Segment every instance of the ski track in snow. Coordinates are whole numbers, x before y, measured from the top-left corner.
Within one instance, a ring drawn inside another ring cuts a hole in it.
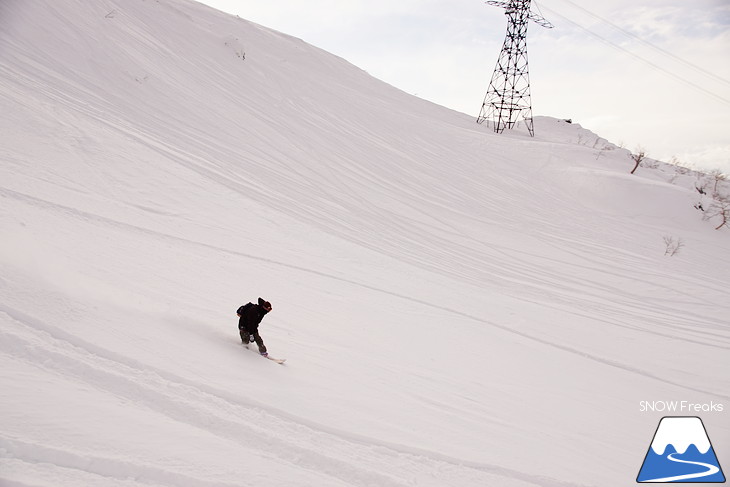
[[[620,264],[614,260],[604,259],[600,255],[611,255],[617,249],[588,240],[573,239],[572,246],[583,251],[568,250],[576,260],[571,262],[551,259],[493,244],[488,246],[464,234],[447,220],[434,218],[425,208],[434,206],[458,213],[446,199],[442,205],[431,195],[410,195],[420,206],[404,198],[397,202],[435,221],[437,225],[417,224],[389,211],[382,211],[362,198],[351,202],[346,209],[350,213],[372,211],[371,220],[381,222],[394,244],[386,247],[387,239],[381,239],[377,245],[359,235],[347,231],[341,222],[330,222],[333,216],[326,209],[291,203],[297,199],[283,191],[272,196],[252,185],[238,174],[212,165],[213,154],[222,159],[236,159],[236,155],[214,141],[209,144],[190,127],[188,132],[176,133],[181,141],[195,141],[195,145],[183,149],[154,135],[156,129],[150,122],[130,121],[90,105],[84,98],[94,95],[78,86],[60,84],[64,91],[46,83],[41,85],[35,80],[50,75],[41,67],[36,67],[39,71],[34,78],[14,71],[6,73],[10,80],[20,76],[25,85],[34,86],[40,95],[45,96],[118,132],[205,179],[242,195],[258,195],[258,199],[271,208],[307,221],[314,226],[364,247],[413,265],[464,281],[479,281],[487,276],[502,275],[504,288],[512,288],[524,299],[543,306],[557,307],[562,303],[570,303],[578,296],[592,309],[604,308],[605,314],[616,310],[615,300],[606,300],[605,295],[621,296],[621,311],[641,324],[643,317],[663,322],[666,330],[683,332],[694,323],[693,317],[700,321],[707,317],[689,315],[686,309],[678,310],[671,301],[658,308],[647,308],[643,302],[619,287],[563,275],[557,278],[547,273],[536,276],[534,264],[523,261],[525,257],[535,257],[554,266],[586,271],[600,269],[621,280],[630,275],[632,281],[653,286],[662,280],[649,281],[632,274],[628,264],[617,273],[610,268]],[[702,341],[685,334],[682,339],[708,346],[730,350],[730,337],[706,332]],[[390,179],[373,172],[353,178],[370,180],[374,187],[400,189]],[[434,242],[436,234],[450,227],[452,238],[437,246],[423,246],[422,241]],[[659,336],[676,339],[671,333],[613,322],[612,326],[626,327]],[[561,242],[561,229],[557,228],[552,232],[541,231],[542,237],[558,246]],[[286,165],[288,171],[277,173],[277,179],[292,179],[288,172],[297,173],[297,167]],[[404,226],[410,229],[407,243],[402,241],[403,236],[396,230]],[[223,249],[215,249],[241,256],[266,261],[262,258]],[[358,191],[346,192],[347,184],[335,176],[335,181],[343,182],[344,194],[356,195]],[[539,216],[539,224],[550,226],[547,217]],[[691,319],[685,324],[678,324],[679,316]],[[484,251],[493,252],[495,259],[486,259]],[[449,249],[449,259],[443,260],[442,251]],[[413,253],[410,247],[419,248],[419,253]],[[263,153],[259,157],[266,159],[271,155]],[[306,180],[297,182],[307,188]],[[288,266],[284,263],[269,261],[273,264]],[[509,257],[504,263],[500,256]],[[577,308],[571,312],[581,315]],[[582,208],[574,216],[580,217]],[[98,216],[99,221],[109,220]],[[480,266],[471,265],[476,261]]]
[[[77,209],[54,203],[25,194],[0,187],[0,195],[13,198],[32,205],[69,215],[74,218],[93,221],[97,223],[116,227],[178,243],[204,248],[225,254],[229,254],[327,278],[412,302],[430,308],[439,310],[499,329],[506,333],[516,335],[552,348],[568,353],[611,367],[619,369],[692,391],[715,396],[721,398],[730,399],[730,394],[717,391],[707,391],[688,384],[679,383],[669,378],[621,362],[596,355],[553,341],[526,333],[515,328],[488,320],[445,306],[436,304],[343,277],[337,276],[312,269],[263,257],[219,247],[206,243],[187,239],[141,227]],[[723,343],[729,339],[723,335],[714,335],[715,342],[695,341],[699,344],[730,351],[730,345]],[[668,334],[644,329],[638,331],[668,338],[675,338]],[[684,341],[694,341],[685,338]]]
[[[6,324],[0,331],[0,353],[59,375],[82,382],[98,390],[135,402],[136,406],[149,409],[177,421],[232,441],[243,449],[276,458],[280,462],[315,472],[336,482],[332,485],[399,487],[411,485],[418,478],[418,485],[439,485],[439,478],[448,477],[450,484],[567,487],[578,486],[571,483],[523,473],[498,466],[462,461],[434,453],[387,444],[368,438],[360,438],[309,423],[243,397],[176,376],[104,350],[58,328],[6,307],[0,307],[0,312],[6,316]],[[128,460],[43,445],[0,433],[0,456],[31,464],[46,464],[119,481],[135,477],[159,485],[214,487],[229,487],[242,484],[238,482],[211,481]]]

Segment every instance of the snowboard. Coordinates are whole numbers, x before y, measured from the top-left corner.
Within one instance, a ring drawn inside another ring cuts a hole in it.
[[[254,352],[263,357],[270,360],[275,362],[278,364],[284,364],[286,361],[286,359],[280,359],[273,357],[269,355],[264,356],[259,353],[258,350],[254,350],[249,347],[248,344],[241,344],[248,350]]]

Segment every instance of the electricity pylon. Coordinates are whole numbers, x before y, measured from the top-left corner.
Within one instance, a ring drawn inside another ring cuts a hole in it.
[[[546,28],[553,28],[553,25],[541,16],[530,11],[531,0],[510,0],[508,1],[486,1],[487,4],[504,8],[509,21],[503,46],[478,118],[476,123],[481,123],[486,120],[493,121],[495,132],[502,133],[505,128],[512,129],[521,114],[526,123],[530,135],[534,136],[530,90],[526,38],[529,19]]]

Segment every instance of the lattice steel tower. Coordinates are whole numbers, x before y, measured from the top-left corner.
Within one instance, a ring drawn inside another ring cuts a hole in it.
[[[510,0],[508,1],[486,1],[487,4],[504,8],[509,21],[503,46],[478,118],[476,123],[481,123],[486,120],[494,122],[494,131],[501,134],[505,128],[512,129],[521,115],[525,121],[530,135],[534,136],[528,65],[526,36],[528,21],[531,20],[546,28],[550,28],[554,26],[541,16],[530,11],[531,0]]]

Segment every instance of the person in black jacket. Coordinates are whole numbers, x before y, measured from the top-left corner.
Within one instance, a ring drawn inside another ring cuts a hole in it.
[[[266,347],[258,331],[258,327],[264,316],[272,310],[271,303],[259,297],[258,304],[248,303],[238,308],[237,313],[239,317],[239,330],[241,339],[244,345],[248,345],[253,340],[257,344],[260,354],[266,356],[268,355]]]

